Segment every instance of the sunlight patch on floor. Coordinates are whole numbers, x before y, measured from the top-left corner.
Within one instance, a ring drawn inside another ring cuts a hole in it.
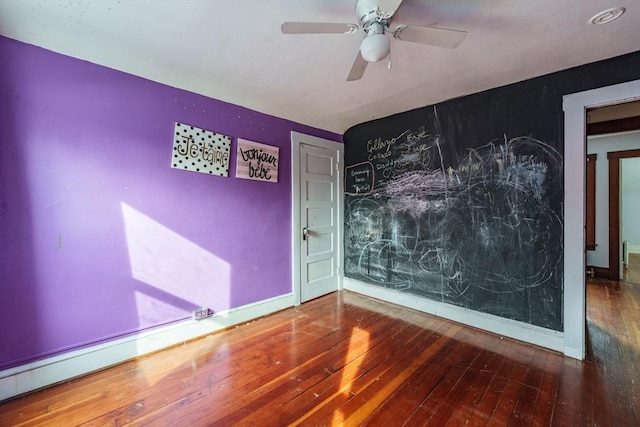
[[[343,394],[347,395],[352,392],[352,384],[360,375],[360,368],[365,360],[364,356],[369,349],[370,336],[369,332],[358,327],[354,327],[351,333],[349,347],[346,357],[346,365],[344,367],[339,389]],[[345,416],[339,408],[334,413],[332,421],[332,426],[342,426],[345,420]]]

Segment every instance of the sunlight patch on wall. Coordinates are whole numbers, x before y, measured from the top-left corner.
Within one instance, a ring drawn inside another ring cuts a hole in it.
[[[121,204],[132,277],[149,286],[142,285],[135,291],[144,294],[149,298],[135,297],[137,302],[147,301],[138,306],[138,315],[140,322],[147,323],[151,320],[157,322],[156,315],[148,312],[153,309],[156,314],[154,307],[161,307],[165,315],[171,311],[170,307],[189,312],[198,307],[208,307],[216,311],[228,308],[230,297],[230,267],[228,263],[125,203]],[[151,305],[148,298],[158,300]]]

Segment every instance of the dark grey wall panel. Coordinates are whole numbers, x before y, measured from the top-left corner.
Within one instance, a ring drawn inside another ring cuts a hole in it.
[[[640,51],[628,55],[560,72],[355,126],[345,133],[345,276],[474,310],[562,331],[563,243],[563,161],[585,161],[581,159],[564,159],[562,95],[640,78]]]

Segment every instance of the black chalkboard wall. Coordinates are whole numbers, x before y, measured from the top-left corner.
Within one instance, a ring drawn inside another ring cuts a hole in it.
[[[366,282],[467,308],[556,330],[562,330],[563,266],[563,95],[624,82],[640,78],[640,51],[635,53],[575,68],[358,125],[345,132],[345,276]]]

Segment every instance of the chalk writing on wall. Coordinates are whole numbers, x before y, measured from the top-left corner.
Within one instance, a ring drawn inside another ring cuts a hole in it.
[[[242,139],[238,139],[237,146],[237,156],[236,177],[245,179],[249,179],[277,183],[278,181],[278,169],[279,149],[280,148]]]
[[[173,152],[171,167],[174,168],[197,172],[213,175],[227,177],[228,175],[231,140],[229,136],[224,135],[182,123],[176,122],[174,127]]]
[[[375,138],[369,140],[357,158],[364,161],[346,165],[345,228],[345,274],[350,277],[389,288],[501,316],[523,320],[522,307],[530,290],[543,290],[558,269],[562,222],[548,203],[561,177],[562,163],[560,153],[543,142],[527,137],[505,138],[474,149],[468,149],[457,164],[445,164],[441,150],[447,142],[441,135],[423,129],[407,130],[389,139]],[[536,310],[545,311],[544,302]],[[549,295],[548,304],[556,304]]]
[[[348,194],[359,195],[368,194],[373,191],[375,180],[375,174],[374,165],[370,162],[364,162],[346,167],[345,176],[345,192]]]

